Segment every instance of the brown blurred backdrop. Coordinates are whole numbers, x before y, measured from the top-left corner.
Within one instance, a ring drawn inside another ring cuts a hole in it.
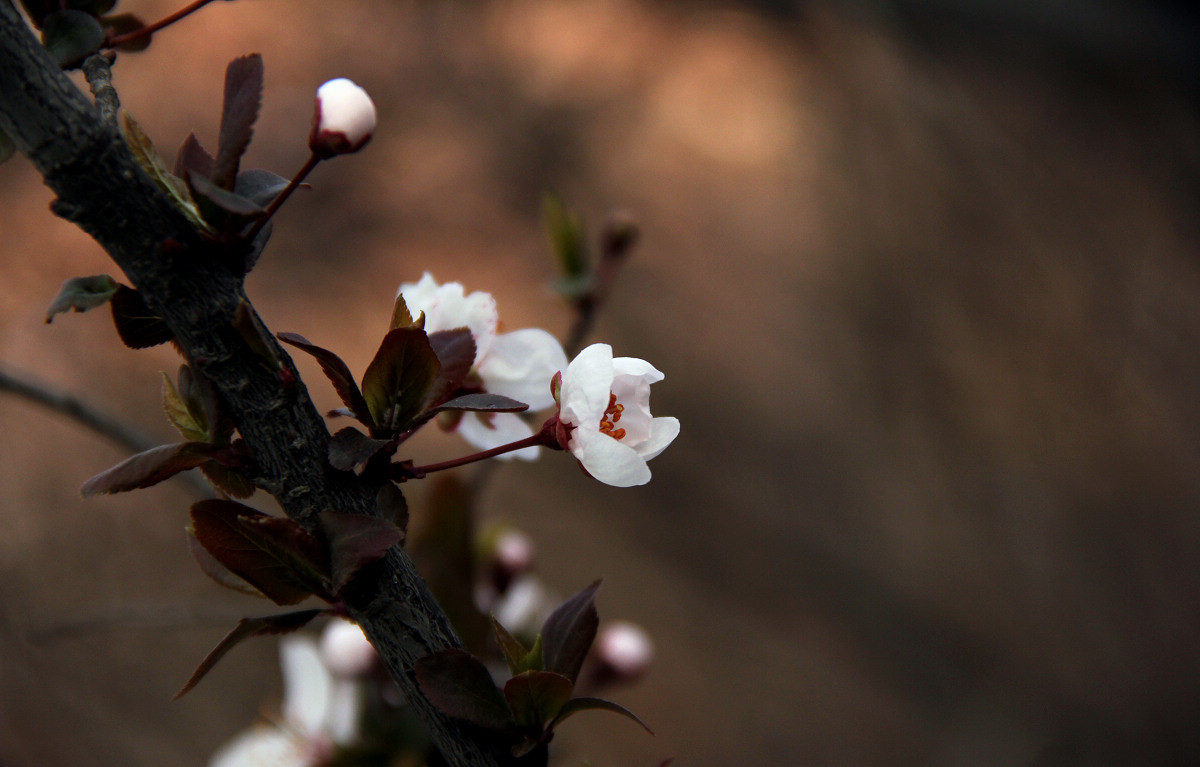
[[[313,88],[332,76],[351,76],[377,98],[381,128],[365,152],[318,168],[311,191],[290,202],[248,287],[267,323],[336,349],[361,372],[385,328],[395,287],[425,270],[496,294],[506,326],[564,330],[571,316],[547,288],[553,274],[539,222],[542,192],[557,188],[596,225],[613,206],[635,213],[646,233],[595,333],[622,354],[648,358],[668,376],[655,390],[655,412],[679,416],[684,430],[641,490],[603,488],[558,455],[496,472],[485,513],[520,523],[540,544],[540,573],[563,593],[606,575],[600,614],[639,620],[656,636],[661,659],[641,686],[615,694],[658,730],[653,740],[614,716],[573,719],[559,739],[562,764],[651,765],[672,754],[680,765],[1151,765],[1200,763],[1200,303],[1195,17],[1183,4],[942,2],[673,4],[644,0],[447,2],[217,2],[116,67],[119,93],[169,159],[189,130],[214,145],[225,62],[251,50],[265,54],[268,92],[248,164],[289,175],[303,162]],[[190,496],[183,484],[80,502],[75,488],[123,454],[63,418],[0,395],[0,765],[199,765],[279,691],[274,642],[240,646],[192,695],[171,705],[169,696],[234,619],[264,607],[213,586],[186,556],[182,529]],[[64,278],[114,270],[96,245],[48,212],[49,195],[23,157],[0,167],[0,360],[91,399],[166,441],[157,373],[178,366],[171,350],[125,351],[102,312],[42,323],[42,312]],[[177,5],[168,0],[125,0],[121,8],[155,19]],[[431,461],[459,449],[453,438],[426,438],[415,447]],[[336,404],[316,367],[300,362],[320,406]]]

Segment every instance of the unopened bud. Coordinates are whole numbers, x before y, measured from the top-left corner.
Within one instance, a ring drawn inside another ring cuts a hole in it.
[[[325,83],[317,89],[312,131],[309,140],[310,149],[318,156],[324,158],[356,152],[368,142],[374,131],[376,123],[376,111],[374,103],[365,90],[346,78],[338,78]]]
[[[643,675],[649,669],[654,657],[653,643],[646,631],[636,624],[625,621],[615,621],[602,628],[597,637],[593,648],[598,667],[594,675],[598,683],[623,682],[633,681]]]
[[[377,652],[367,639],[358,625],[345,620],[337,619],[329,623],[322,635],[320,643],[320,652],[323,663],[330,672],[340,677],[360,677],[371,671],[378,659]]]

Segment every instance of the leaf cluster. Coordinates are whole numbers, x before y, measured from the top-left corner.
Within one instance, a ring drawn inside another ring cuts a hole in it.
[[[501,688],[497,686],[485,664],[465,650],[449,649],[433,653],[418,660],[414,669],[423,692],[443,713],[500,734],[511,741],[513,756],[522,756],[549,743],[557,726],[573,714],[590,709],[606,710],[625,716],[651,732],[637,716],[618,704],[601,698],[573,696],[581,667],[596,636],[599,620],[593,601],[601,581],[596,581],[567,600],[549,616],[531,647],[526,647],[493,618],[493,632],[512,675]]]
[[[132,51],[144,50],[150,43],[151,35],[147,34],[125,42],[112,42],[116,37],[142,29],[147,25],[134,14],[112,14],[118,0],[20,0],[34,26],[41,30],[43,44],[57,63],[64,68],[75,68],[88,56],[105,48]]]
[[[276,334],[281,341],[313,356],[345,406],[331,414],[353,417],[367,432],[349,426],[334,434],[329,446],[330,465],[339,470],[360,472],[401,481],[416,477],[409,464],[389,462],[401,443],[440,413],[483,412],[519,412],[529,409],[527,404],[499,395],[484,392],[469,376],[477,348],[469,330],[465,327],[426,333],[423,314],[414,320],[401,296],[397,296],[389,329],[358,384],[348,366],[338,355],[293,332]]]

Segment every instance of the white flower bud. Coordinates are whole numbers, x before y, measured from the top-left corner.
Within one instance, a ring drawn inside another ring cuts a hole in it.
[[[376,111],[374,103],[365,90],[346,78],[338,78],[324,83],[317,91],[312,130],[309,141],[310,149],[320,157],[327,158],[336,155],[356,152],[366,144],[373,134],[376,123]]]
[[[623,681],[629,681],[639,677],[647,671],[653,660],[654,653],[653,644],[648,634],[638,625],[625,621],[614,621],[599,631],[594,647],[596,657],[610,672],[612,676]]]
[[[494,555],[496,564],[504,574],[510,577],[524,573],[532,567],[535,549],[533,541],[524,533],[518,530],[510,529],[499,534],[496,539]]]
[[[320,648],[321,659],[327,669],[333,674],[343,677],[354,677],[363,675],[372,669],[378,658],[376,651],[367,639],[359,626],[348,621],[339,619],[330,622],[322,634]]]

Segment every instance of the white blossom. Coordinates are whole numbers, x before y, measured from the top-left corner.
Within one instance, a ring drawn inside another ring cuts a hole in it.
[[[356,152],[364,146],[373,134],[376,124],[376,108],[371,98],[360,86],[345,78],[338,78],[325,83],[317,89],[312,131],[309,138],[310,149],[319,156],[325,157]]]
[[[565,445],[590,475],[609,485],[624,487],[646,484],[652,476],[646,462],[659,455],[679,434],[680,424],[675,417],[652,417],[649,405],[650,385],[665,378],[663,374],[644,360],[628,357],[613,357],[611,345],[594,343],[579,353],[562,374],[558,387],[559,421],[570,428]]]
[[[335,677],[325,665],[316,640],[306,636],[287,636],[280,641],[280,655],[284,686],[284,694],[279,721],[258,724],[237,736],[218,751],[209,762],[209,767],[317,767],[327,761],[336,746],[351,744],[359,735],[359,721],[362,715],[361,688],[358,682]]]
[[[599,632],[593,647],[597,659],[604,664],[620,679],[628,681],[639,677],[649,669],[654,657],[654,649],[652,641],[646,631],[637,624],[627,621],[614,621],[603,627]]]
[[[533,328],[498,334],[499,317],[494,296],[480,291],[467,294],[459,282],[438,284],[427,271],[419,282],[401,284],[399,292],[413,317],[423,312],[425,316],[425,331],[430,332],[466,327],[470,330],[476,349],[473,368],[487,392],[504,396],[528,404],[531,411],[543,410],[553,404],[549,381],[567,364],[566,356],[559,342],[548,331]],[[530,437],[534,431],[518,415],[510,413],[465,413],[458,427],[459,434],[473,446],[486,450]],[[502,461],[515,457],[525,460],[535,460],[540,448],[531,447],[499,456]]]

